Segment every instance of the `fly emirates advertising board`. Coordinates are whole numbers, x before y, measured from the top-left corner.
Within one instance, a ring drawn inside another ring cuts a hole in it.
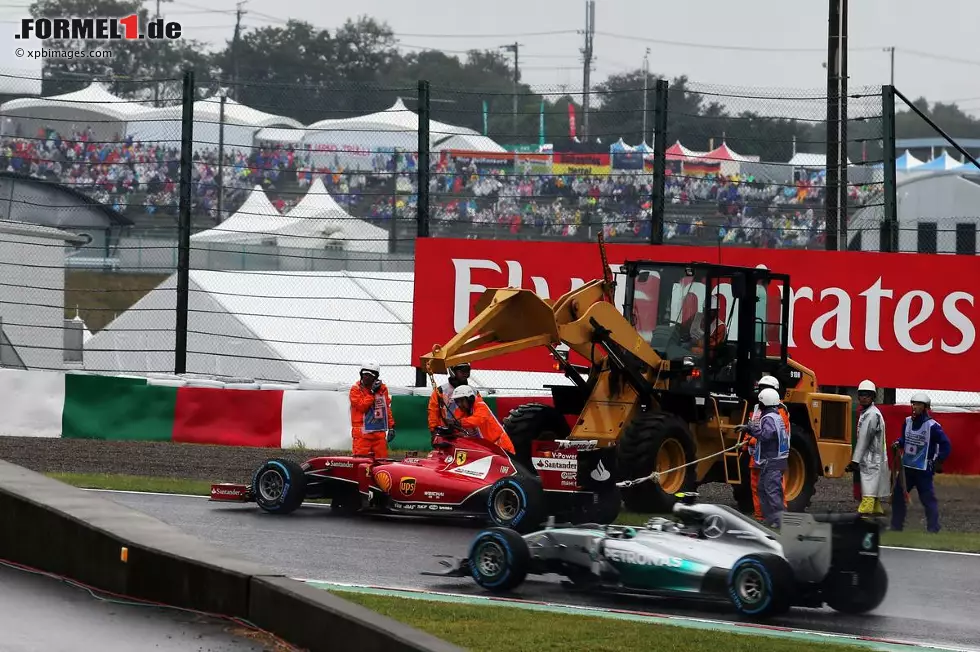
[[[980,361],[975,326],[978,315],[975,295],[980,286],[980,258],[973,256],[881,253],[607,244],[607,254],[613,271],[625,260],[652,260],[666,262],[701,262],[766,268],[790,276],[789,355],[813,370],[822,385],[855,386],[869,376],[880,386],[980,392]],[[412,350],[413,365],[436,344],[445,344],[475,316],[474,305],[485,288],[518,287],[532,290],[540,297],[553,299],[603,274],[597,243],[494,241],[422,238],[416,241]],[[477,362],[480,369],[554,372],[554,362],[543,348]],[[622,307],[623,281],[619,276],[617,306]],[[779,301],[778,296],[767,302],[772,312]],[[727,308],[722,287],[721,310]],[[685,291],[675,288],[675,299]],[[769,291],[786,291],[780,286]]]

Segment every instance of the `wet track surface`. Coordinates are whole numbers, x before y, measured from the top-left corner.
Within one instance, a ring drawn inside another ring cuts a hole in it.
[[[479,525],[384,517],[343,518],[332,514],[328,508],[309,505],[286,517],[264,514],[254,506],[218,505],[204,498],[103,492],[104,497],[142,511],[172,525],[295,578],[484,595],[484,591],[469,579],[422,576],[419,571],[437,569],[435,554],[464,555]],[[887,600],[873,613],[856,618],[825,609],[797,609],[772,623],[795,628],[980,649],[980,556],[883,549],[882,559],[890,578]],[[527,581],[512,597],[735,621],[739,619],[726,605],[659,599],[633,599],[572,594],[563,588],[555,576]]]
[[[0,652],[75,652],[81,650],[98,650],[102,652],[131,652],[135,650],[151,650],[158,652],[261,652],[268,648],[226,631],[231,623],[215,622],[189,613],[144,606],[125,605],[97,600],[84,590],[75,588],[55,579],[0,566]]]

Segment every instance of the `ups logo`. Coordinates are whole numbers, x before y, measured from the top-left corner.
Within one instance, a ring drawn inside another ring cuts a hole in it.
[[[405,477],[401,479],[399,487],[402,494],[406,496],[410,496],[415,493],[416,485],[416,479],[411,477]]]

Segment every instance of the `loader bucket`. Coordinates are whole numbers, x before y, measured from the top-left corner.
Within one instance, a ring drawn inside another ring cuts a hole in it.
[[[448,367],[463,361],[477,361],[540,346],[559,344],[558,329],[551,303],[539,297],[532,291],[514,288],[488,289],[482,294],[475,307],[477,316],[459,333],[444,345],[434,345],[432,353],[421,357],[421,365],[430,373],[446,373]]]

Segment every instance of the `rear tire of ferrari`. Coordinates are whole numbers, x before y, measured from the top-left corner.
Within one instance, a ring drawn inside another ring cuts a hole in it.
[[[514,408],[503,421],[503,427],[513,443],[515,451],[514,459],[530,473],[534,473],[532,462],[532,441],[553,441],[567,438],[571,430],[564,416],[554,407],[539,403],[527,403]]]
[[[514,589],[524,581],[528,573],[531,559],[529,549],[525,540],[517,533],[511,529],[495,527],[480,532],[471,546],[468,561],[471,575],[479,586],[494,592],[505,592]]]
[[[291,513],[301,506],[305,497],[306,489],[306,477],[302,468],[296,463],[290,460],[278,459],[272,459],[265,462],[253,475],[252,489],[257,505],[266,512],[282,515]]]
[[[510,529],[520,533],[531,532],[539,528],[544,518],[544,497],[540,482],[537,478],[525,476],[510,476],[498,480],[491,488],[487,497],[487,510],[490,521],[497,527]]]
[[[729,573],[727,583],[730,600],[737,611],[744,616],[765,617],[787,613],[791,607],[794,584],[794,576],[792,568],[784,558],[770,553],[753,553],[740,558],[733,566]]]
[[[885,599],[889,583],[886,571],[879,559],[865,587],[853,587],[849,581],[851,576],[839,575],[836,580],[830,588],[826,601],[831,608],[839,612],[849,614],[864,614],[877,608]]]

